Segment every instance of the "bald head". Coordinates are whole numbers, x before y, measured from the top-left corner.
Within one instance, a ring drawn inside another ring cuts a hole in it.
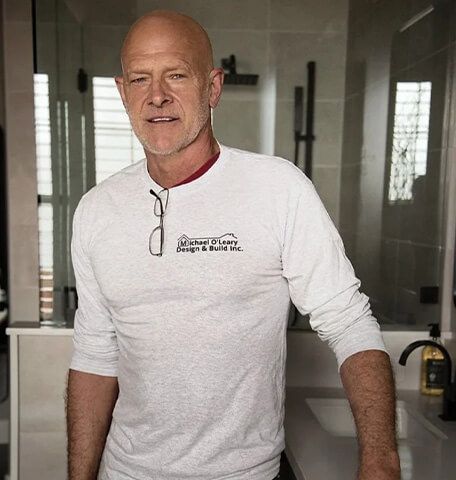
[[[125,66],[130,56],[139,54],[153,42],[160,42],[167,45],[168,48],[176,47],[176,50],[184,49],[192,55],[199,69],[207,73],[213,69],[213,56],[211,44],[208,36],[206,32],[200,24],[190,17],[174,11],[160,10],[156,10],[148,13],[138,19],[131,27],[124,40],[121,52],[122,67],[125,72]]]

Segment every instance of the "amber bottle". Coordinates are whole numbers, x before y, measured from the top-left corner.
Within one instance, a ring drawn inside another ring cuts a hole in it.
[[[443,392],[444,366],[444,358],[442,352],[434,346],[425,346],[422,351],[421,382],[421,393],[428,395],[441,395]],[[440,331],[438,323],[430,323],[430,336],[433,341],[440,344]]]

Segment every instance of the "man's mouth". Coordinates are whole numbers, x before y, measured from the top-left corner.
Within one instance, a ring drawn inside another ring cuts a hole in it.
[[[157,123],[169,123],[174,121],[178,119],[177,117],[167,116],[158,116],[156,117],[152,117],[147,119],[147,122],[156,124]]]

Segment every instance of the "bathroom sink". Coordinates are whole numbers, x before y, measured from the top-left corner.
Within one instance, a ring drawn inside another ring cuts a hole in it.
[[[356,437],[356,433],[354,421],[347,399],[339,398],[307,398],[306,402],[322,428],[332,435],[340,437]],[[420,413],[415,410],[404,401],[398,401],[396,410],[397,412],[397,438],[411,444],[422,444],[431,441],[448,439],[449,438]]]

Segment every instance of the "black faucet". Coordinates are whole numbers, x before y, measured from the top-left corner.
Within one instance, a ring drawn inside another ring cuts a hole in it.
[[[444,373],[443,412],[439,416],[442,420],[449,421],[456,421],[456,370],[455,373],[455,378],[452,384],[451,380],[452,374],[452,360],[447,350],[440,344],[430,340],[423,340],[419,341],[416,341],[407,346],[402,353],[399,360],[399,364],[405,366],[407,359],[411,352],[417,348],[424,346],[432,346],[440,350],[444,357]]]

